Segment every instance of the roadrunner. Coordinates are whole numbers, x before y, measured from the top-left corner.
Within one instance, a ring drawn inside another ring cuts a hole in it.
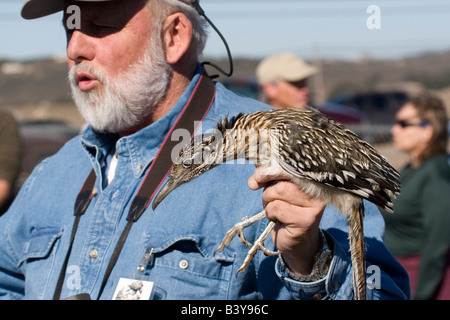
[[[172,168],[168,182],[159,192],[153,204],[153,209],[175,188],[226,161],[244,158],[263,168],[264,174],[277,175],[298,185],[309,197],[318,198],[335,207],[348,219],[350,252],[353,269],[353,282],[355,299],[365,299],[366,288],[365,245],[363,230],[364,198],[392,213],[392,199],[400,190],[397,171],[365,141],[340,124],[328,118],[315,109],[307,107],[302,109],[280,109],[243,114],[219,122],[213,134],[194,138],[190,146],[180,151],[179,157]],[[243,229],[265,217],[265,211],[236,224],[226,235],[217,250],[223,251],[237,233],[242,243],[252,245],[244,238]],[[264,247],[264,241],[276,223],[271,220],[266,229],[252,247],[239,271],[244,271],[258,250],[262,250],[266,255],[274,255],[279,253],[270,251]]]

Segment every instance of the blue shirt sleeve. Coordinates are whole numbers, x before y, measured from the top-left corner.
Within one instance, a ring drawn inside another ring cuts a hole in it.
[[[320,280],[313,282],[300,282],[290,279],[285,269],[278,259],[275,265],[275,271],[277,275],[295,299],[310,300],[320,300],[324,299],[339,300],[350,300],[354,298],[353,291],[352,266],[348,246],[345,218],[332,207],[327,207],[320,226],[327,235],[329,245],[333,252],[333,258],[327,276]],[[384,225],[381,215],[375,205],[365,201],[366,215],[364,221],[364,226],[366,242],[366,268],[367,290],[367,299],[371,300],[404,299],[410,299],[410,290],[407,274],[385,247],[383,243]]]

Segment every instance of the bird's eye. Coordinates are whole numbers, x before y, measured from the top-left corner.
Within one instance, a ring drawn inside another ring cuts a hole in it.
[[[192,160],[190,159],[185,159],[187,160],[183,160],[182,164],[183,168],[187,168],[186,169],[190,167],[192,163]]]

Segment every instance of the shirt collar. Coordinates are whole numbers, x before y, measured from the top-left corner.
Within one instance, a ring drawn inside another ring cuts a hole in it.
[[[99,134],[89,126],[86,129],[82,134],[81,138],[81,142],[86,151],[100,163],[113,154],[114,150],[118,153],[119,157],[128,157],[135,177],[140,177],[145,171],[148,166],[155,157],[162,143],[177,119],[179,114],[188,101],[199,79],[203,68],[199,65],[194,76],[187,88],[174,105],[164,116],[148,126],[133,134],[119,139],[116,135],[110,134]],[[113,147],[115,142],[115,149]]]

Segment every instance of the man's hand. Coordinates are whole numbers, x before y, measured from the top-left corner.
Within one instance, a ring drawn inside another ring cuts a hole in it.
[[[248,184],[251,189],[256,190],[264,187],[263,197],[263,201],[267,216],[269,220],[276,221],[276,225],[271,234],[274,244],[281,253],[290,271],[298,275],[309,275],[312,269],[314,256],[320,249],[321,243],[320,239],[319,224],[326,205],[323,201],[309,198],[297,185],[284,179],[283,177],[264,174],[260,168],[257,168],[254,174],[248,179]]]

